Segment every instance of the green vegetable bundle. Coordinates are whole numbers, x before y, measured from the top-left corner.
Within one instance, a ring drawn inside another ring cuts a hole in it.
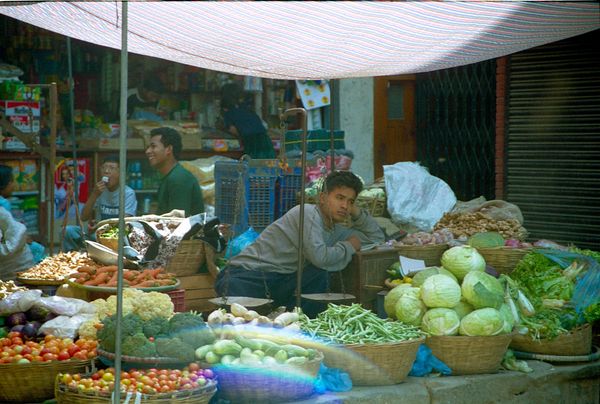
[[[359,304],[354,304],[350,306],[329,304],[328,309],[320,313],[316,319],[310,319],[303,314],[300,318],[301,329],[312,337],[320,337],[333,343],[352,344],[385,343],[417,339],[425,335],[418,327],[408,325],[398,321],[391,321],[382,319],[369,310],[365,309]]]

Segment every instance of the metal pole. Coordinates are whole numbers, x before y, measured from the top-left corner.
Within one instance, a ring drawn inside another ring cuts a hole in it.
[[[72,57],[71,38],[67,36],[68,73],[69,101],[70,122],[70,126],[72,145],[72,154],[73,152],[72,160],[75,165],[74,187],[74,199],[76,204],[79,203],[78,171],[77,151],[75,134],[74,111],[74,84],[72,68]]]
[[[53,255],[54,249],[54,234],[55,204],[54,179],[56,161],[56,144],[58,97],[57,90],[57,84],[53,82],[50,86],[49,92],[50,96],[50,126],[50,137],[49,142],[50,146],[49,167],[46,174],[48,179],[45,185],[48,187],[50,196],[46,203],[50,206],[49,213],[49,249],[50,255]]]
[[[330,128],[330,153],[331,155],[330,170],[332,173],[335,169],[335,151],[334,130],[335,126],[334,125],[334,105],[333,101],[334,91],[334,79],[330,79],[330,120],[329,124]]]
[[[304,216],[305,191],[304,190],[305,186],[306,166],[307,140],[307,133],[306,129],[307,125],[307,111],[303,108],[291,108],[284,112],[281,118],[282,122],[286,120],[288,116],[295,114],[302,114],[302,119],[301,123],[302,129],[302,144],[301,167],[300,209],[299,226],[298,264],[297,275],[296,302],[296,306],[300,308],[301,302],[302,278],[303,266],[304,262],[303,251]]]
[[[123,313],[123,258],[125,226],[124,217],[125,195],[126,161],[127,110],[128,63],[127,32],[128,34],[128,1],[122,1],[122,29],[121,33],[122,43],[120,67],[121,67],[120,96],[120,126],[119,149],[119,168],[120,172],[119,193],[119,215],[118,226],[119,230],[118,245],[118,268],[117,291],[117,322],[115,336],[115,375],[113,395],[113,402],[119,404],[120,400],[121,362],[121,321]]]

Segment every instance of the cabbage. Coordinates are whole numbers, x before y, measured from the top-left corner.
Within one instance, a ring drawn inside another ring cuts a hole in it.
[[[408,289],[412,289],[412,286],[409,284],[400,284],[388,292],[384,299],[384,309],[387,314],[391,319],[395,319],[395,306],[398,300],[403,293]]]
[[[504,323],[502,333],[511,333],[513,328],[515,324],[515,321],[512,313],[510,308],[507,304],[503,304],[500,308],[499,311],[502,316]]]
[[[433,308],[439,307],[450,308],[454,307],[459,303],[461,296],[461,291],[460,287],[456,281],[448,276],[441,274],[433,275],[426,279],[421,288],[421,296],[423,301],[428,307]]]
[[[397,319],[407,324],[417,326],[421,325],[422,317],[428,309],[419,297],[418,289],[414,288],[418,292],[407,291],[401,296],[396,304],[396,309],[395,313]]]
[[[452,308],[458,314],[461,319],[466,315],[473,311],[474,309],[472,305],[465,301],[461,300],[457,305]]]
[[[433,275],[439,274],[443,274],[448,276],[457,281],[456,277],[452,273],[445,269],[440,267],[428,267],[416,273],[413,277],[411,284],[416,287],[421,286],[427,278]]]
[[[441,259],[441,262],[444,268],[448,270],[456,276],[458,280],[462,281],[466,274],[472,271],[478,271],[483,272],[486,266],[484,258],[481,256],[475,248],[468,246],[457,246],[449,249],[444,252]]]
[[[504,290],[499,280],[489,274],[482,272],[470,272],[464,278],[461,289],[464,299],[475,308],[478,309],[488,307],[499,309],[504,302]]]
[[[422,319],[421,326],[422,330],[432,335],[438,336],[451,335],[457,335],[460,324],[460,320],[457,313],[454,310],[446,308],[434,308],[426,312]]]
[[[472,312],[465,316],[460,322],[460,326],[459,331],[460,335],[471,336],[488,336],[497,335],[503,332],[504,324],[504,319],[502,315],[498,310],[491,308],[483,308]]]

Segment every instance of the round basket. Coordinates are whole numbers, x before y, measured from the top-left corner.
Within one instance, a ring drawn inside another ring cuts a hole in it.
[[[324,363],[329,367],[342,369],[350,374],[353,385],[360,386],[374,386],[398,384],[404,381],[411,369],[419,347],[424,342],[425,337],[413,340],[390,343],[372,344],[352,344],[341,346],[327,346],[322,349],[325,355]]]
[[[502,274],[508,274],[512,272],[517,264],[525,255],[531,251],[531,249],[527,249],[506,247],[496,247],[492,248],[477,248],[478,252],[484,257],[486,264],[493,267],[498,272]]]
[[[428,245],[401,245],[395,247],[399,254],[408,258],[423,260],[427,266],[441,266],[441,258],[443,254],[449,247],[447,244],[430,244]]]
[[[18,272],[16,275],[16,280],[23,284],[37,286],[59,286],[65,283],[65,279],[56,280],[40,279],[33,279],[22,277],[23,272]]]
[[[587,355],[567,356],[538,354],[534,353],[517,351],[518,350],[513,351],[516,358],[521,359],[531,359],[554,363],[567,363],[588,362],[592,362],[600,359],[600,349],[596,346],[594,346],[591,353]]]
[[[576,356],[587,355],[592,352],[592,328],[589,324],[585,324],[555,338],[550,340],[546,339],[534,340],[528,335],[515,335],[510,345],[511,348],[520,351],[540,354],[562,356]]]
[[[89,360],[76,360],[73,359],[65,361],[37,362],[26,364],[0,364],[0,402],[40,402],[53,397],[55,380],[56,376],[60,373],[82,373],[90,371],[93,365],[93,361]]]
[[[495,373],[499,370],[504,355],[513,337],[513,334],[505,334],[496,336],[432,336],[427,338],[425,343],[431,350],[434,355],[452,369],[452,375]]]
[[[166,266],[166,272],[174,273],[179,276],[184,276],[197,274],[206,260],[206,250],[205,243],[201,240],[183,240],[178,245],[175,253],[171,258]]]
[[[178,391],[177,392],[149,395],[137,393],[141,403],[172,404],[208,404],[216,392],[217,381],[209,380],[207,384],[201,387],[195,389]],[[111,397],[97,393],[93,393],[75,392],[70,390],[56,378],[54,394],[57,404],[102,404],[111,403]],[[129,402],[131,403],[136,402],[136,394],[132,393]],[[127,400],[127,394],[121,394],[121,400]]]
[[[185,367],[191,361],[183,361],[177,358],[159,357],[151,357],[147,358],[122,355],[121,360],[124,369],[128,370],[135,368],[140,368],[144,369],[151,368],[172,368],[172,369]],[[115,353],[106,351],[100,348],[97,348],[98,357],[106,366],[114,366]]]
[[[212,365],[203,364],[203,366],[211,366],[217,377],[219,384],[219,397],[237,403],[246,403],[251,404],[273,402],[284,402],[296,400],[310,396],[313,392],[315,379],[319,371],[323,356],[320,352],[315,359],[309,361],[302,365],[280,365],[270,366],[264,365],[248,366],[238,365],[234,366]]]

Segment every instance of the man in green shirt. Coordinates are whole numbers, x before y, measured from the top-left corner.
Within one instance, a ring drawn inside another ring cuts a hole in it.
[[[151,137],[150,143],[145,152],[151,166],[157,169],[162,177],[158,192],[158,214],[167,213],[174,209],[184,210],[186,217],[200,213],[204,211],[204,204],[200,187],[195,177],[178,163],[182,145],[181,136],[176,130],[166,127],[153,129],[150,133]]]

